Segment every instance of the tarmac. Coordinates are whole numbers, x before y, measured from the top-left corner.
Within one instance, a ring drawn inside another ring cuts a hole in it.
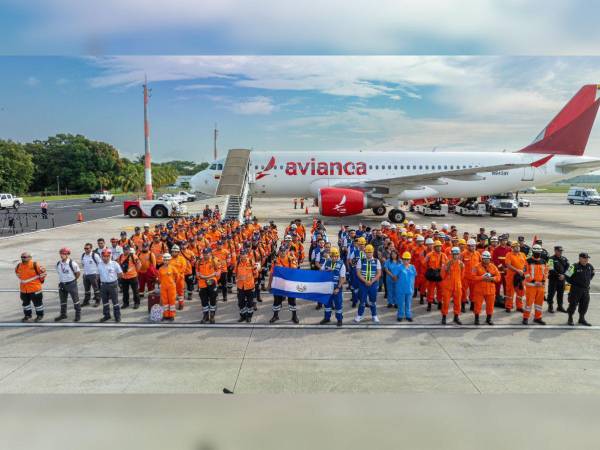
[[[142,221],[117,216],[0,239],[0,393],[221,393],[224,387],[237,393],[408,393],[423,392],[452,393],[600,393],[600,277],[594,281],[588,320],[596,326],[589,328],[566,326],[566,315],[543,313],[548,326],[521,326],[519,314],[496,310],[494,327],[473,325],[470,312],[461,316],[465,327],[441,326],[439,311],[428,312],[415,300],[413,324],[395,322],[395,311],[386,308],[382,295],[378,302],[382,325],[373,325],[369,320],[357,326],[351,321],[355,314],[346,300],[344,328],[317,325],[323,314],[310,302],[300,302],[300,325],[292,324],[284,303],[281,322],[270,326],[272,295],[265,293],[251,324],[237,324],[237,301],[231,293],[227,302],[219,302],[216,326],[200,325],[200,304],[197,294],[177,316],[175,324],[149,324],[144,300],[139,310],[124,309],[122,324],[98,324],[100,309],[85,307],[81,324],[51,322],[58,309],[57,278],[54,268],[60,246],[69,245],[78,260],[84,243],[117,235],[120,230],[130,231]],[[459,230],[477,231],[480,226],[525,237],[528,242],[537,234],[551,253],[554,244],[561,244],[570,261],[576,261],[580,250],[590,252],[592,265],[600,251],[597,229],[600,207],[568,205],[563,194],[534,194],[531,208],[522,208],[518,217],[466,217],[456,216],[427,218],[409,213],[407,218],[421,224],[433,221],[458,225]],[[46,319],[41,325],[19,323],[22,315],[14,269],[21,251],[28,249],[49,271],[45,287]],[[303,210],[294,210],[291,200],[256,199],[252,210],[262,224],[273,219],[281,230],[294,218],[301,217],[308,227],[319,210],[311,206],[307,215]],[[370,214],[340,219],[324,218],[331,240],[336,243],[340,224],[378,225],[384,218]],[[222,200],[212,199],[187,204],[192,213]]]

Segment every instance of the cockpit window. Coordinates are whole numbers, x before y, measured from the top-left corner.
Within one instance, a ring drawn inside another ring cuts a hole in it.
[[[216,170],[217,166],[217,165],[213,163],[214,164],[210,165],[209,169],[212,170]]]
[[[223,170],[223,164],[219,163],[217,166],[217,170]]]

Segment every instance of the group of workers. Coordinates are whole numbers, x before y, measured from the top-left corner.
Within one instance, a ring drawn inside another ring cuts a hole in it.
[[[345,289],[350,290],[350,306],[358,309],[354,321],[361,322],[368,307],[373,321],[378,324],[377,298],[383,290],[389,308],[397,308],[397,320],[413,322],[412,304],[415,297],[431,311],[435,304],[441,315],[441,323],[446,325],[451,305],[454,323],[459,325],[468,305],[474,316],[474,324],[479,325],[485,303],[485,322],[492,326],[495,307],[501,306],[508,314],[515,309],[522,314],[522,324],[528,324],[533,310],[533,322],[544,326],[542,316],[544,299],[548,302],[548,311],[553,313],[555,294],[559,311],[568,313],[568,324],[574,325],[574,315],[578,311],[578,324],[589,325],[585,317],[589,302],[589,288],[594,272],[586,252],[579,253],[579,261],[571,265],[564,256],[562,247],[556,246],[550,256],[539,238],[529,247],[522,236],[510,243],[508,235],[498,235],[493,229],[488,235],[482,227],[478,234],[460,233],[456,226],[431,224],[423,226],[410,222],[397,226],[384,221],[377,230],[361,225],[354,229],[344,225],[337,233],[338,247],[333,247],[324,225],[316,218],[308,232],[300,219],[294,220],[285,228],[280,246],[278,229],[273,222],[263,226],[255,218],[243,220],[221,219],[220,214],[207,206],[202,214],[179,218],[151,226],[147,223],[129,235],[124,231],[107,245],[103,238],[98,238],[96,248],[90,243],[86,243],[78,263],[73,259],[69,248],[61,248],[56,266],[59,282],[60,312],[55,321],[67,320],[68,298],[72,300],[76,321],[81,320],[82,306],[102,304],[103,311],[100,321],[121,320],[121,310],[130,307],[137,309],[146,293],[153,294],[158,287],[163,321],[171,322],[198,290],[202,308],[202,323],[215,323],[218,294],[226,302],[235,284],[239,310],[239,322],[250,322],[258,302],[262,302],[261,291],[270,289],[273,269],[277,266],[332,271],[334,287],[329,303],[317,305],[317,309],[325,308],[322,324],[330,323],[333,312],[338,326],[343,324],[343,294]],[[19,279],[24,322],[42,320],[44,316],[43,291],[46,269],[32,258],[30,252],[23,252],[15,271]],[[283,303],[287,300],[292,322],[299,323],[296,299],[274,295],[270,323],[278,322]],[[564,306],[565,282],[570,285],[568,310]],[[83,279],[84,297],[80,302],[78,279]]]

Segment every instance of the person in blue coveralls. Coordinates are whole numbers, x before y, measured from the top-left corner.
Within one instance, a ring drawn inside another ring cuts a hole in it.
[[[331,320],[332,308],[335,308],[335,316],[337,321],[336,326],[341,327],[343,323],[343,286],[345,281],[346,271],[344,263],[340,258],[340,253],[338,248],[333,247],[330,251],[330,257],[326,259],[321,266],[320,271],[333,271],[333,283],[334,287],[329,304],[325,306],[324,319],[319,323],[322,325],[330,323]]]
[[[415,267],[411,263],[411,254],[405,251],[402,255],[402,263],[399,272],[396,288],[396,292],[398,299],[398,304],[397,321],[401,322],[405,317],[407,321],[412,322],[412,309],[411,311],[413,292],[414,294],[414,286],[417,273]]]
[[[395,249],[391,249],[390,252],[389,258],[384,262],[383,269],[386,275],[385,279],[387,292],[387,308],[398,308],[398,298],[397,291],[399,270],[402,264],[399,258],[398,253]]]
[[[357,261],[356,274],[358,280],[359,292],[359,304],[357,314],[354,320],[357,324],[362,321],[365,309],[367,305],[370,307],[372,319],[374,323],[379,324],[380,321],[377,315],[377,309],[376,302],[379,282],[382,272],[380,261],[374,257],[374,249],[370,244],[365,246],[365,255]]]

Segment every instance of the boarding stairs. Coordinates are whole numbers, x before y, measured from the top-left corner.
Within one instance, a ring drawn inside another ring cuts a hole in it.
[[[231,149],[228,153],[217,189],[216,194],[219,196],[225,196],[224,213],[225,219],[236,219],[242,222],[244,213],[249,203],[250,195],[250,173],[249,168],[250,150],[246,149]]]

